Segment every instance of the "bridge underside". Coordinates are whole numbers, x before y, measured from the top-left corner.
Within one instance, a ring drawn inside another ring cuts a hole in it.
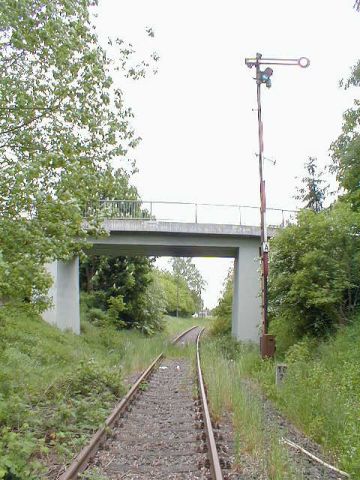
[[[258,227],[246,227],[226,225],[192,224],[123,220],[107,220],[104,225],[109,234],[107,237],[90,239],[88,254],[112,256],[173,256],[196,257],[213,257],[234,258],[234,280],[232,322],[232,333],[237,339],[245,341],[257,341],[259,337],[259,327],[261,319],[260,297],[259,292],[260,286],[258,269],[259,261],[260,232]],[[57,296],[53,297],[55,308],[46,313],[47,320],[61,328],[69,328],[75,332],[79,331],[79,316],[78,312],[79,298],[77,261],[73,261],[66,264],[66,268],[50,268],[54,278],[55,289]],[[66,285],[66,302],[65,304],[58,286]]]
[[[175,222],[161,222],[125,220],[106,220],[104,227],[110,235],[104,238],[88,239],[92,246],[89,250],[89,254],[115,256],[122,255],[167,256],[235,258],[240,245],[259,244],[260,232],[258,227],[209,224],[194,224]]]
[[[87,253],[96,255],[117,256],[121,255],[126,256],[137,256],[137,255],[150,256],[211,257],[235,258],[239,244],[238,240],[230,238],[220,238],[213,236],[207,236],[202,238],[194,235],[161,234],[147,234],[149,235],[126,233],[120,234],[111,232],[111,236],[103,239],[89,240],[94,243]]]

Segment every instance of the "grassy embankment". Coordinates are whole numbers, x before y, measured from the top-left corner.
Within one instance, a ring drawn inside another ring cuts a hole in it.
[[[273,368],[271,362],[263,363],[251,373],[257,378],[262,385],[266,393],[275,403],[299,428],[303,430],[334,455],[342,469],[351,474],[354,479],[360,479],[360,318],[356,318],[352,324],[339,330],[337,335],[318,345],[315,341],[305,340],[293,346],[286,355],[285,361],[288,365],[288,373],[282,388],[276,389],[273,382]]]
[[[291,478],[287,472],[286,455],[278,445],[278,432],[272,432],[271,448],[267,452],[263,448],[265,437],[263,430],[261,402],[257,400],[256,395],[249,394],[240,386],[241,382],[248,379],[255,380],[280,411],[300,429],[324,447],[335,460],[339,467],[351,474],[354,479],[360,479],[360,323],[358,318],[354,323],[340,330],[335,337],[319,344],[312,340],[305,340],[293,346],[283,360],[288,364],[287,376],[281,388],[275,386],[274,361],[261,361],[257,350],[237,346],[233,349],[224,347],[227,341],[213,340],[204,348],[204,359],[208,366],[205,370],[209,385],[212,405],[215,415],[220,415],[224,408],[234,412],[233,420],[238,439],[237,447],[239,454],[249,452],[261,461],[268,473],[269,478]],[[276,474],[272,474],[274,462],[277,466]]]
[[[123,376],[144,369],[168,344],[169,338],[196,323],[193,319],[167,319],[168,331],[150,338],[133,331],[116,331],[112,326],[96,327],[82,318],[82,336],[77,336],[67,332],[62,332],[46,324],[36,315],[29,311],[2,307],[0,314],[0,478],[23,479],[43,479],[49,471],[44,465],[65,464],[81,447],[104,420],[124,392]]]

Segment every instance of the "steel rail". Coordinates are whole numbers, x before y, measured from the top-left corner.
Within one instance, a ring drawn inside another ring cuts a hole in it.
[[[171,343],[174,344],[175,344],[191,331],[200,327],[197,325],[188,329],[181,333],[173,339]]]
[[[223,480],[223,477],[218,454],[214,435],[207,400],[203,378],[202,374],[200,358],[200,337],[204,330],[204,327],[199,333],[197,337],[196,346],[196,358],[198,379],[201,401],[203,410],[204,424],[208,446],[208,451],[210,462],[210,468],[213,480]]]
[[[136,382],[135,382],[127,393],[115,407],[111,413],[104,422],[104,426],[98,429],[96,433],[92,437],[89,443],[84,447],[65,471],[59,478],[59,480],[75,480],[87,467],[90,460],[104,440],[108,437],[112,427],[116,425],[118,418],[126,409],[139,388],[140,384],[146,380],[160,361],[165,357],[163,351],[159,356],[155,358],[148,368],[144,371]],[[199,326],[193,326],[174,338],[171,343],[175,344],[188,333]]]

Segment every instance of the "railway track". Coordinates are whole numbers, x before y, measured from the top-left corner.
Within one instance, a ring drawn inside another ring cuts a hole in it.
[[[162,480],[169,479],[200,480],[205,479],[220,480],[228,478],[221,471],[230,466],[223,451],[220,460],[218,452],[223,448],[215,443],[222,440],[219,431],[214,432],[209,412],[200,362],[200,337],[203,330],[197,326],[180,334],[172,343],[179,344],[196,343],[196,374],[195,376],[189,358],[165,358],[163,354],[159,355],[137,381],[107,419],[104,427],[98,431],[65,472],[61,475],[60,480],[87,479],[105,479]]]

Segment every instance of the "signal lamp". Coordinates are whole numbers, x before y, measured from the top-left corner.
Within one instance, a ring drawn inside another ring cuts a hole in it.
[[[259,74],[259,80],[261,83],[265,83],[267,88],[270,88],[271,86],[271,81],[270,77],[271,77],[273,73],[273,69],[272,69],[269,67],[267,67],[264,71],[260,71]]]

